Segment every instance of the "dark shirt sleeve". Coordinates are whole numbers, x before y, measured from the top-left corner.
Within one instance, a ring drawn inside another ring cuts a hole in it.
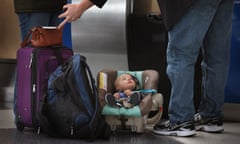
[[[165,26],[168,29],[166,30],[170,30],[182,17],[188,10],[189,8],[196,0],[158,0],[161,11],[161,15],[162,14]]]
[[[93,2],[97,7],[102,8],[104,4],[105,4],[107,0],[91,0],[91,2]]]

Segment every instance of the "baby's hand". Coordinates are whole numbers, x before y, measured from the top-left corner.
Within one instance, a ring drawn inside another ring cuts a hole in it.
[[[132,94],[132,90],[128,89],[129,90],[125,90],[124,93],[128,96],[130,96]]]
[[[114,99],[119,99],[120,98],[120,94],[118,93],[114,93],[114,95],[112,95],[116,98]]]

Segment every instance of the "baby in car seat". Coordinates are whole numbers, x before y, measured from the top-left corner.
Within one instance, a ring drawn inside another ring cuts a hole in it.
[[[137,92],[139,85],[137,78],[130,74],[124,73],[117,77],[114,83],[115,88],[115,92],[112,94],[108,93],[105,95],[105,99],[107,103],[111,106],[116,107],[121,107],[130,108],[136,105],[138,105],[141,100],[141,96],[140,93]]]

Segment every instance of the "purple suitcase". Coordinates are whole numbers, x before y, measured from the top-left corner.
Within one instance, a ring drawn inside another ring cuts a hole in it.
[[[37,114],[40,110],[40,103],[43,98],[44,92],[47,87],[48,76],[56,69],[59,64],[73,55],[73,50],[66,48],[39,48],[26,47],[18,49],[17,54],[17,104],[16,108],[17,112],[16,119],[16,126],[19,131],[23,131],[24,127],[29,127],[34,128],[39,132],[40,129],[37,118]],[[58,58],[61,57],[61,59]]]

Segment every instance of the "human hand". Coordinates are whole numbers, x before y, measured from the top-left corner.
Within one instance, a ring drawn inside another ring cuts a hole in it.
[[[128,89],[123,92],[128,96],[130,96],[132,94],[132,90]]]
[[[75,3],[71,4],[67,4],[63,6],[64,12],[57,17],[61,18],[65,18],[64,19],[58,26],[58,28],[62,28],[67,22],[71,22],[76,20],[80,18],[83,13],[89,8],[94,5],[90,0],[85,0],[81,1],[81,2],[77,4]]]
[[[117,92],[112,95],[116,98],[114,99],[119,99],[120,98],[120,94]]]

